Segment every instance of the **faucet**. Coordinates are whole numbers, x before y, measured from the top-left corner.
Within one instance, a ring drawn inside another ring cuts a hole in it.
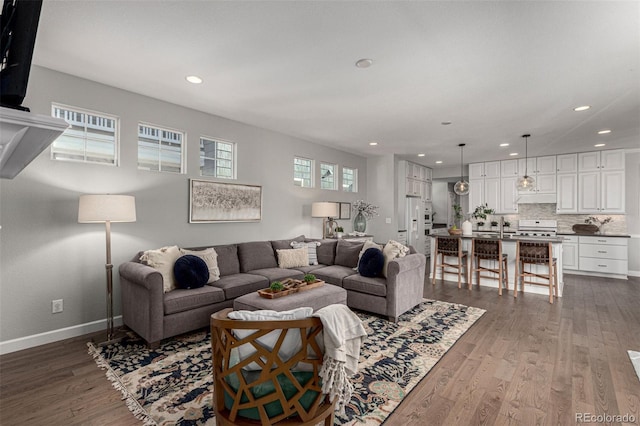
[[[500,216],[500,223],[499,230],[500,234],[499,234],[501,239],[504,238],[504,216]]]

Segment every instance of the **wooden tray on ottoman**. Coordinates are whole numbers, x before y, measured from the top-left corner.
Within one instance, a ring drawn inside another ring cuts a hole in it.
[[[270,288],[259,290],[256,292],[262,297],[271,299],[283,297],[292,294],[313,289],[322,286],[325,282],[321,280],[317,280],[311,283],[307,284],[300,280],[291,279],[287,279],[282,281],[283,285],[285,285],[285,289],[277,292],[273,292]]]

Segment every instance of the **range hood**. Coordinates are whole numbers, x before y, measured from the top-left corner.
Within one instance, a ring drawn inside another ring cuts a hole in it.
[[[40,115],[14,109],[1,107],[0,112],[0,178],[12,179],[21,171],[37,156],[45,149],[60,135],[65,131],[69,125],[65,120],[44,115]]]
[[[557,200],[556,199],[556,194],[542,194],[531,192],[533,193],[520,193],[517,199],[517,204],[555,204]]]

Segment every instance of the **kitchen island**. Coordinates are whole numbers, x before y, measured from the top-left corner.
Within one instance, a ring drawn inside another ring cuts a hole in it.
[[[463,249],[469,253],[468,259],[469,263],[469,272],[472,269],[470,263],[472,258],[471,254],[472,238],[495,239],[501,240],[503,253],[508,255],[508,279],[510,292],[513,296],[515,277],[516,241],[552,242],[553,257],[557,259],[558,284],[558,296],[561,297],[563,293],[563,270],[562,265],[563,261],[562,256],[563,249],[562,245],[564,237],[537,237],[533,238],[529,237],[517,236],[511,233],[504,233],[502,238],[498,232],[474,232],[469,236],[460,236],[463,243]],[[524,292],[548,295],[549,292],[547,287],[530,284],[524,284]],[[431,268],[430,279],[436,273],[436,279],[442,279],[441,272],[441,268],[433,268],[433,262],[435,258],[435,241],[431,245]],[[480,285],[489,287],[498,288],[498,280],[481,277]],[[432,232],[431,237],[444,236],[449,236],[447,229],[439,229]],[[532,271],[542,273],[547,270],[546,266],[535,266],[536,270]],[[471,274],[472,285],[476,285],[476,278],[475,274]],[[454,276],[445,272],[445,278]],[[547,283],[541,279],[540,283]]]

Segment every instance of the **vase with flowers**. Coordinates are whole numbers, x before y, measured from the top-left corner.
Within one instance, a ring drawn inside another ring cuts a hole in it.
[[[379,207],[363,200],[358,200],[353,203],[352,209],[355,214],[354,221],[354,231],[359,232],[365,232],[366,228],[367,221],[372,219],[378,215],[377,211]]]

